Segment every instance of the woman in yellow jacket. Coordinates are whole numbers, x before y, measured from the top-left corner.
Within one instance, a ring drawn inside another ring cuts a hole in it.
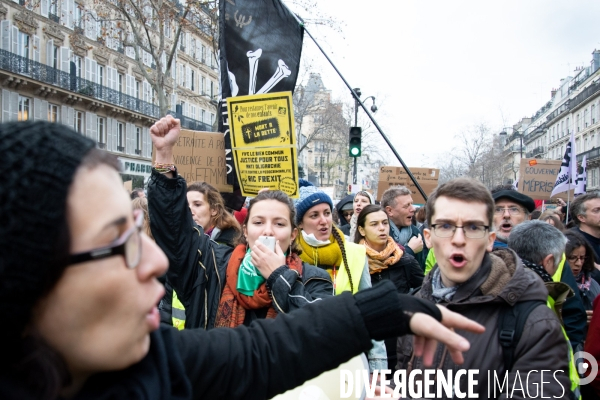
[[[300,258],[305,262],[326,270],[330,274],[333,284],[334,295],[340,294],[345,291],[349,291],[353,294],[361,290],[371,287],[371,281],[365,247],[346,240],[345,236],[333,223],[332,215],[333,205],[331,198],[309,182],[301,179],[299,199],[295,202],[296,214],[296,219],[300,232],[297,239],[302,251]],[[387,368],[387,354],[383,342],[374,342],[374,346],[368,354],[370,370]]]

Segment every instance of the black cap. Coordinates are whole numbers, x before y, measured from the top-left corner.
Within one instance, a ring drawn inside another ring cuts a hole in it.
[[[526,208],[530,213],[534,211],[536,207],[534,201],[528,196],[514,190],[507,189],[505,190],[501,190],[492,194],[493,198],[495,202],[503,198],[509,199],[515,202]]]

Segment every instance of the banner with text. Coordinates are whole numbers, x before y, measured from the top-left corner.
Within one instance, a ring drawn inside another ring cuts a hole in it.
[[[552,191],[555,185],[556,178],[561,167],[562,161],[558,160],[537,159],[521,159],[519,174],[518,191],[530,197],[535,200],[550,200]],[[565,192],[552,197],[557,198],[567,199],[569,195]],[[571,189],[570,198],[574,199],[573,192]]]
[[[173,152],[174,162],[177,167],[178,173],[189,183],[196,181],[203,181],[208,183],[221,192],[230,193],[234,190],[232,186],[227,184],[227,173],[225,159],[225,151],[224,138],[222,134],[217,132],[208,132],[194,131],[182,129],[177,142],[173,148]]]
[[[256,196],[261,189],[281,190],[292,198],[298,197],[298,171],[294,130],[294,122],[291,92],[247,96],[240,96],[227,99],[233,154],[238,179],[243,196]]]
[[[391,187],[402,185],[407,187],[411,191],[414,204],[425,204],[425,200],[416,187],[403,167],[391,166],[380,167],[377,197],[379,201],[384,192]],[[428,197],[438,187],[439,173],[439,169],[433,168],[409,168],[411,172]]]

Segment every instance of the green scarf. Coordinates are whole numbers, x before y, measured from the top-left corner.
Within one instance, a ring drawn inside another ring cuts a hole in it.
[[[251,252],[248,248],[240,266],[238,277],[237,287],[236,287],[239,292],[247,296],[253,296],[255,290],[257,290],[261,284],[265,282],[265,280],[260,273],[256,268],[251,262]]]

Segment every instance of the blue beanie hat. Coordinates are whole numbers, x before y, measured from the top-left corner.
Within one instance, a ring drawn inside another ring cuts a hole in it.
[[[310,208],[319,204],[325,203],[329,205],[331,210],[333,210],[333,204],[331,198],[325,193],[320,190],[310,182],[300,178],[299,183],[299,198],[295,201],[296,215],[296,223],[298,224],[301,222],[304,215]]]

